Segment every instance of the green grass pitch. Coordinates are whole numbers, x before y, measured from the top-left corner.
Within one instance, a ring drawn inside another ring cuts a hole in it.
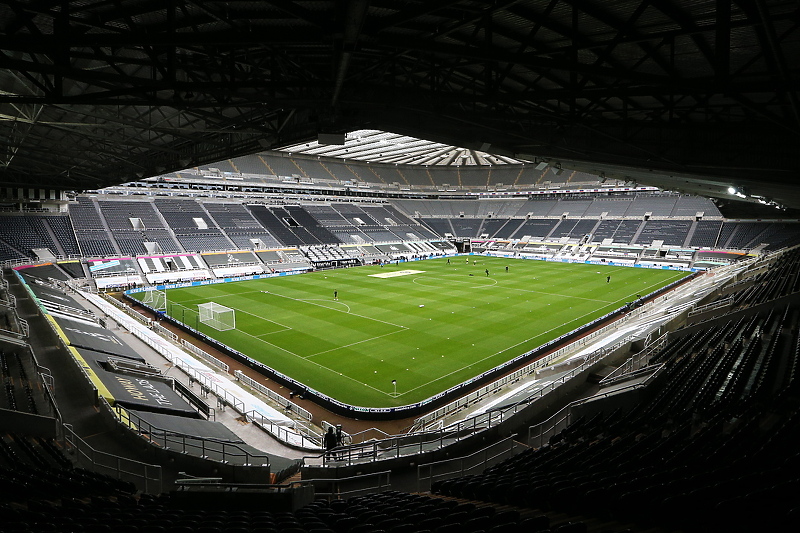
[[[580,326],[633,300],[637,294],[644,295],[685,276],[686,272],[468,256],[447,259],[441,258],[395,265],[350,268],[274,278],[167,290],[167,314],[312,388],[348,404],[367,407],[388,407],[416,403],[477,375]],[[211,301],[236,310],[236,330],[218,331],[197,322],[197,305]],[[394,277],[374,277],[407,270],[423,271]]]

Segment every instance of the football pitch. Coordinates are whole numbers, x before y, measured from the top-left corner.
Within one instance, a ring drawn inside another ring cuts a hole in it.
[[[519,260],[477,256],[444,258],[388,265],[349,268],[273,278],[167,290],[167,314],[268,366],[344,403],[365,407],[390,407],[416,403],[458,384],[595,319],[688,274],[677,271]],[[198,321],[198,303],[215,302],[235,310],[235,329],[220,332]]]

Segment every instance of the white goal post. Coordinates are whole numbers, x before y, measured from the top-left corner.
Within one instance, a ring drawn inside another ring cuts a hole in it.
[[[147,305],[157,311],[166,311],[167,307],[167,303],[166,292],[163,290],[152,289],[154,290],[147,291],[142,299],[142,303]]]
[[[199,321],[219,331],[223,331],[235,329],[235,310],[224,306],[214,302],[206,302],[208,303],[198,304]]]

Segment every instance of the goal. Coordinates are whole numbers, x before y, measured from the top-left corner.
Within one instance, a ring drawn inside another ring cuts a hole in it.
[[[147,291],[142,299],[142,303],[149,306],[156,311],[166,311],[167,307],[166,291],[154,289],[153,290]]]
[[[235,310],[224,306],[214,302],[207,302],[209,303],[198,304],[199,321],[219,331],[223,331],[235,329]]]

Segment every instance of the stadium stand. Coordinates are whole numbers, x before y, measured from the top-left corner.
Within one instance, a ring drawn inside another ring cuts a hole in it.
[[[627,210],[624,216],[631,217],[638,217],[650,214],[653,216],[670,216],[679,198],[675,196],[647,195],[636,195]]]
[[[189,200],[177,200],[157,197],[153,203],[183,248],[187,251],[197,252],[211,250],[227,250],[235,247],[215,225],[208,215],[197,202]]]
[[[108,229],[100,215],[94,200],[89,197],[79,196],[76,203],[70,205],[70,216],[73,222],[79,247],[84,257],[97,257],[114,255],[118,253],[108,235]]]
[[[671,216],[676,217],[695,217],[698,213],[702,213],[704,217],[720,217],[721,215],[716,205],[710,199],[697,196],[681,195],[678,198],[674,208],[672,209]]]
[[[664,245],[673,246],[680,246],[684,245],[691,227],[691,222],[685,221],[676,221],[650,220],[645,222],[636,239],[635,244],[649,244],[656,240],[662,240]]]
[[[585,211],[584,216],[601,217],[599,216],[616,217],[620,217],[624,216],[633,201],[633,198],[627,197],[620,197],[616,198],[595,198]]]
[[[27,257],[34,257],[33,250],[38,249],[48,249],[53,256],[62,256],[77,253],[77,245],[71,231],[70,221],[66,217],[56,216],[19,215],[5,215],[0,217],[0,240],[11,253],[10,255],[21,255]],[[66,238],[63,247],[58,241],[59,236]],[[58,219],[50,223],[50,219]],[[58,229],[58,233],[54,232],[54,228]]]
[[[455,218],[450,220],[454,233],[455,238],[477,238],[482,223],[482,219],[467,219]]]
[[[423,218],[419,220],[426,225],[435,233],[446,238],[447,235],[454,235],[455,231],[451,223],[453,219],[437,218],[436,219],[430,218]]]
[[[299,237],[266,206],[262,205],[248,205],[247,207],[253,215],[267,230],[272,235],[281,242],[282,245],[289,246],[297,246],[303,244],[307,244]],[[312,244],[318,244],[316,241]]]
[[[227,203],[205,202],[203,206],[218,226],[237,247],[244,249],[256,247],[273,247],[280,246],[279,242],[262,226],[242,204],[234,203]],[[260,241],[262,242],[254,244],[252,240]]]
[[[720,237],[718,245],[725,248],[736,249],[742,249],[747,248],[750,243],[754,241],[761,244],[760,235],[765,232],[770,224],[769,222],[742,222],[730,223],[726,222],[723,227],[723,232]],[[728,235],[730,236],[725,240],[722,239]]]
[[[309,205],[305,207],[306,211],[321,225],[327,228],[331,228],[350,225],[349,221],[346,219],[330,205]]]
[[[256,154],[253,155],[234,158],[232,161],[234,166],[237,168],[240,173],[256,175],[262,175],[268,172],[269,170],[263,160]]]
[[[41,383],[29,379],[28,375],[36,375],[36,369],[29,364],[30,359],[21,357],[18,350],[8,351],[0,347],[0,377],[4,390],[0,395],[0,409],[7,409],[35,414],[39,414],[43,409],[41,403],[43,396],[41,389]],[[3,328],[9,331],[9,325],[6,321]]]
[[[724,512],[735,508],[745,488],[766,508],[774,510],[775,522],[787,519],[785,501],[773,487],[791,484],[790,471],[774,457],[792,441],[786,437],[797,429],[792,421],[775,417],[778,395],[797,388],[798,343],[787,332],[796,331],[800,312],[794,307],[774,307],[773,313],[762,306],[800,291],[800,251],[778,256],[769,268],[753,276],[733,295],[737,314],[709,327],[689,327],[671,335],[666,347],[651,358],[655,377],[641,394],[641,406],[629,411],[610,400],[607,406],[593,401],[575,407],[569,427],[533,449],[477,475],[434,484],[434,490],[443,498],[397,491],[349,499],[348,501],[318,502],[283,515],[261,511],[256,521],[253,512],[237,509],[237,526],[280,522],[290,528],[298,524],[304,530],[348,530],[357,523],[369,530],[486,530],[487,520],[492,515],[491,527],[509,531],[532,527],[581,528],[594,519],[647,525],[666,523],[679,529],[687,522],[713,528],[734,525]],[[661,239],[671,246],[708,241],[722,229],[722,221],[694,220],[500,219],[456,217],[425,220],[473,237],[488,232],[536,236],[529,228],[548,227],[549,239],[577,239],[606,224],[615,241],[645,243]],[[168,507],[172,510],[170,522],[197,523],[175,497],[151,498],[134,495],[133,490],[109,493],[112,499],[96,497],[81,504],[83,511],[77,519],[64,497],[44,512],[29,512],[39,504],[21,492],[10,500],[19,503],[5,523],[10,530],[35,530],[42,522],[57,530],[67,524],[81,531],[84,518],[105,517],[101,505],[119,508],[122,516],[132,508],[138,515],[150,506],[157,511],[149,518],[135,522],[138,529],[157,527],[154,518]],[[256,207],[294,219],[312,235],[312,227],[345,232],[361,231],[372,242],[387,234],[399,242],[406,228],[414,228],[414,220],[400,219],[386,205],[342,208],[347,219],[329,206]],[[301,250],[262,250],[243,259],[232,254],[204,254],[203,258],[222,275],[233,265],[281,265],[276,269],[345,260],[355,254],[350,250],[334,246],[303,246]],[[190,425],[200,421],[189,411],[152,413],[120,402],[138,426],[163,446],[174,449],[178,442],[167,436],[179,428],[201,436],[205,430]],[[14,376],[0,398],[21,411],[36,412],[39,393],[31,380],[14,373],[14,358],[0,361],[4,385]],[[359,247],[362,258],[418,254],[428,249],[413,243]],[[788,224],[775,224],[756,233],[753,228],[735,228],[743,241],[750,233],[767,240],[790,243],[794,237]],[[664,259],[664,250],[601,246],[597,256],[625,257],[628,253],[641,254],[643,260]],[[68,279],[60,266],[43,265],[25,275],[45,279]],[[104,274],[125,274],[128,263],[96,262],[89,265]],[[761,474],[743,479],[732,465],[740,465],[745,453]],[[697,253],[697,260],[729,262],[736,259],[716,252]],[[56,310],[47,289],[36,287],[42,301]],[[103,355],[90,362],[98,376],[108,371],[101,364]],[[760,428],[768,418],[774,435]],[[212,446],[205,453],[213,458],[221,456]],[[238,446],[244,446],[227,432],[225,438]],[[251,217],[253,230],[264,227]],[[470,502],[448,503],[454,496]],[[356,228],[347,221],[368,222]],[[71,311],[60,301],[61,313]],[[379,516],[369,510],[380,505]],[[546,249],[552,256],[560,247]],[[114,503],[124,501],[126,511]]]
[[[794,224],[786,223],[777,223],[775,229],[770,235],[769,243],[764,250],[771,251],[785,248],[789,248],[800,244],[800,234]]]
[[[315,236],[310,229],[308,229],[299,221],[294,218],[293,213],[299,214],[305,219],[313,219],[302,210],[296,211],[291,210],[297,206],[287,206],[285,207],[272,207],[270,208],[275,218],[282,222],[293,234],[299,240],[298,245],[306,244],[311,245],[321,244],[320,239]],[[326,236],[331,234],[312,222],[315,228],[319,228],[320,233],[325,232]]]
[[[721,230],[723,222],[718,220],[701,220],[697,222],[695,230],[690,239],[689,246],[698,247],[714,247]]]
[[[398,172],[401,176],[406,184],[412,186],[429,187],[434,185],[430,176],[424,167],[405,167],[401,169],[398,168]]]
[[[582,216],[591,204],[591,199],[586,200],[559,200],[551,209],[550,214],[556,216],[561,216],[566,214],[572,217]]]
[[[516,238],[525,238],[525,236],[529,236],[535,239],[546,239],[559,221],[560,220],[552,219],[537,219],[531,218],[521,225],[511,237]]]
[[[321,181],[330,181],[335,179],[322,163],[316,160],[303,159],[299,158],[293,158],[294,162],[300,167],[305,175],[308,176],[316,182]]]
[[[144,244],[148,242],[157,243],[157,252],[172,253],[184,251],[167,228],[152,203],[144,201],[123,200],[125,201],[98,200],[98,207],[123,255],[143,255],[149,252]]]
[[[78,256],[80,252],[77,242],[74,229],[71,220],[68,216],[47,216],[42,219],[43,223],[48,226],[52,233],[54,238],[54,242],[60,247],[64,255],[69,256]]]
[[[508,219],[495,219],[493,218],[484,220],[481,228],[479,237],[484,234],[489,238],[504,238],[505,233],[504,228],[509,224],[510,220]],[[507,232],[510,236],[511,231]]]
[[[151,202],[147,201],[123,200],[108,200],[100,199],[97,203],[103,216],[107,223],[109,228],[113,231],[119,230],[128,231],[132,230],[143,231],[147,229],[165,229],[165,226]]]
[[[529,200],[522,205],[516,215],[519,216],[526,216],[530,215],[533,218],[537,218],[547,216],[551,214],[551,210],[558,204],[558,200],[552,199],[536,199],[534,200]]]
[[[590,233],[598,221],[592,219],[588,220],[564,219],[554,230],[549,237],[552,239],[556,239],[565,237],[572,238],[581,238]]]
[[[297,223],[320,243],[334,244],[339,241],[332,233],[317,223],[315,219],[302,207],[298,206],[287,206],[286,211],[293,219]]]
[[[381,226],[378,221],[369,216],[366,212],[357,205],[342,203],[334,203],[330,205],[349,222],[352,226],[360,227],[365,226],[370,227]]]
[[[734,306],[752,306],[767,302],[800,291],[800,249],[796,248],[770,261],[767,268],[762,270],[749,281],[745,278],[744,283],[747,287],[737,292],[734,296]]]
[[[272,174],[281,177],[290,177],[296,175],[302,175],[303,173],[292,161],[291,157],[283,157],[273,156],[266,159],[265,160]]]
[[[356,228],[351,227],[347,229],[330,229],[331,233],[335,235],[342,243],[357,244],[371,242],[370,237]]]
[[[785,396],[798,388],[794,372],[779,372],[787,363],[792,370],[797,366],[796,341],[788,344],[781,332],[797,328],[797,309],[785,307],[726,321],[711,328],[676,333],[654,359],[659,365],[642,404],[633,409],[615,401],[578,402],[569,408],[569,425],[542,443],[479,474],[434,483],[433,493],[526,508],[631,520],[650,526],[657,524],[688,530],[740,528],[774,527],[797,519],[785,491],[796,483],[798,453],[791,451],[799,420],[794,407],[786,411]],[[744,503],[744,493],[749,505],[757,505],[761,513],[745,515],[734,511]]]

